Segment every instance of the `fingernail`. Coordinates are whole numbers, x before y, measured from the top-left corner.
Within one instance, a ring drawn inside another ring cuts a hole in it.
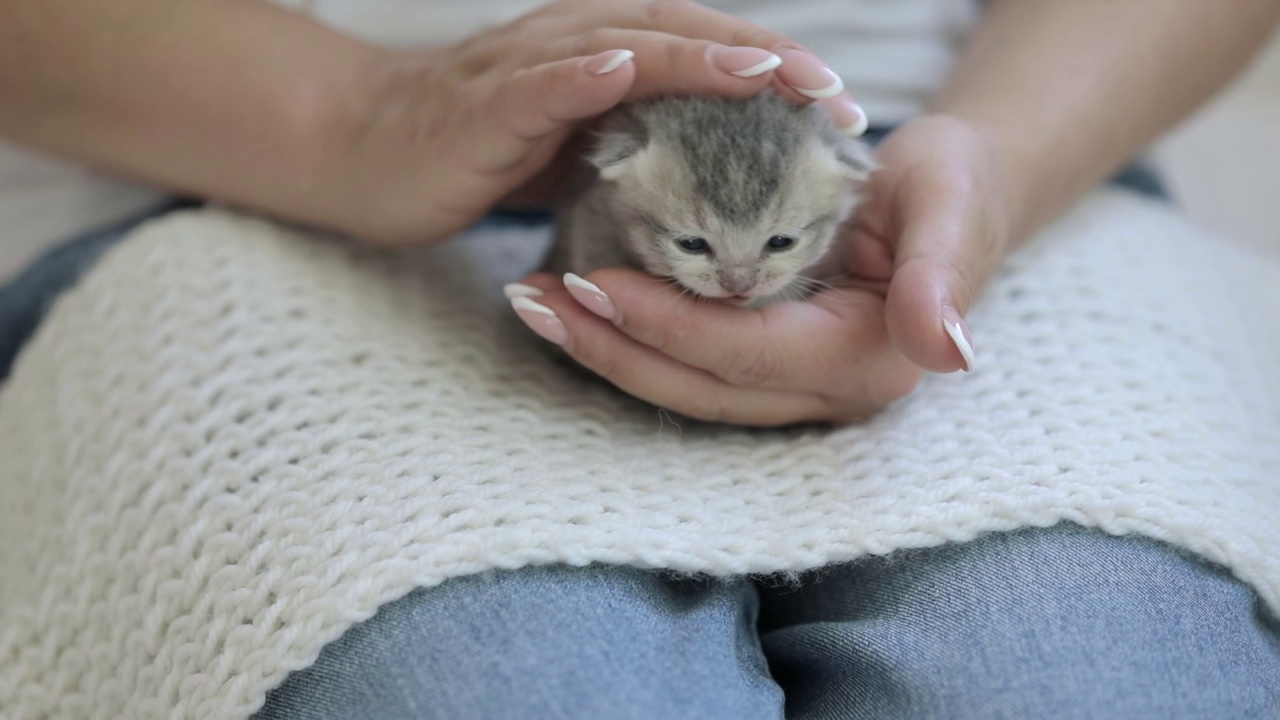
[[[712,45],[707,50],[709,62],[719,70],[743,78],[752,78],[779,67],[782,63],[782,57],[763,49],[752,47]]]
[[[612,321],[616,315],[616,307],[604,292],[596,285],[572,273],[566,273],[563,278],[564,285],[570,294],[587,309],[602,318]]]
[[[520,283],[511,283],[503,286],[503,293],[509,299],[513,299],[517,297],[541,297],[544,293],[539,289],[532,286]]]
[[[845,96],[834,98],[830,106],[834,124],[844,132],[857,137],[864,135],[869,127],[869,121],[864,109],[850,98]]]
[[[784,81],[799,93],[814,99],[825,99],[835,97],[844,90],[843,80],[833,71],[811,54],[793,49],[786,49],[779,52],[783,62],[783,69],[779,73],[785,75]]]
[[[625,49],[605,51],[586,60],[584,67],[590,73],[600,75],[612,72],[631,60],[635,55],[633,51]]]
[[[511,300],[513,309],[529,328],[544,339],[557,345],[563,345],[568,339],[568,333],[566,328],[553,310],[526,297],[518,296]]]
[[[964,370],[969,373],[974,369],[975,353],[971,336],[967,327],[963,320],[953,308],[947,306],[943,311],[943,324],[946,331],[959,351],[965,364]]]

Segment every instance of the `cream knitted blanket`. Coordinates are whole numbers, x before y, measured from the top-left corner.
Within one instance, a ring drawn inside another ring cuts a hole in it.
[[[546,238],[540,230],[480,231],[436,250],[380,255],[215,209],[173,216],[138,230],[56,306],[0,397],[0,716],[13,719],[246,718],[289,671],[309,665],[324,644],[409,590],[481,570],[539,563],[618,563],[724,575],[786,571],[1067,519],[1116,533],[1139,533],[1168,541],[1228,567],[1277,611],[1280,599],[1280,267],[1205,235],[1168,211],[1117,190],[1096,193],[1014,257],[970,318],[982,354],[975,374],[929,378],[918,392],[867,425],[834,431],[753,432],[670,422],[657,411],[562,372],[548,361],[502,299],[498,288],[530,267]]]

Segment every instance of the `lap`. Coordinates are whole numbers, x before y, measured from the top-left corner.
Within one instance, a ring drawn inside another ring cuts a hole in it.
[[[973,542],[900,553],[832,568],[807,578],[798,590],[766,592],[761,623],[762,642],[775,678],[787,691],[789,712],[795,717],[938,718],[1204,718],[1258,717],[1280,699],[1280,639],[1254,592],[1229,574],[1161,543],[1140,537],[1115,537],[1068,523],[1054,527],[988,535]]]
[[[281,687],[271,693],[256,720],[306,720],[364,718],[371,720],[495,720],[593,718],[636,720],[730,717],[743,720],[780,717],[782,695],[768,677],[754,629],[757,607],[755,592],[748,583],[677,580],[631,568],[550,566],[493,572],[455,579],[435,588],[417,591],[389,605],[324,649],[314,666],[289,676]]]
[[[293,675],[270,696],[258,720],[349,717],[384,718],[784,718],[806,718],[1177,718],[1262,716],[1280,700],[1280,639],[1251,590],[1221,571],[1157,542],[1066,526],[989,535],[972,542],[905,552],[824,569],[791,584],[683,580],[629,568],[529,568],[460,578],[395,602],[327,648],[313,667]]]

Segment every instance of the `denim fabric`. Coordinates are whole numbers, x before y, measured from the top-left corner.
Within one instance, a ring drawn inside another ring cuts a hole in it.
[[[1251,590],[1224,572],[1157,542],[1137,537],[1117,538],[1069,524],[987,536],[968,543],[910,551],[829,568],[802,577],[799,583],[689,580],[623,567],[534,567],[459,578],[395,601],[324,649],[314,666],[290,675],[254,720],[588,720],[740,720],[1035,719],[1220,720],[1275,717],[1280,711],[1280,633]]]
[[[82,275],[90,269],[103,254],[144,221],[177,210],[198,205],[194,201],[175,199],[111,225],[82,234],[46,252],[8,283],[0,286],[0,382],[7,378],[18,353],[34,332],[50,307],[61,293],[75,284]]]
[[[317,664],[290,676],[283,687],[272,693],[257,720],[367,718],[371,720],[460,720],[498,718],[625,720],[675,720],[686,718],[751,720],[781,717],[782,690],[771,681],[755,633],[757,597],[749,584],[674,581],[655,573],[620,567],[548,567],[465,576],[430,590],[420,590],[386,607],[326,648]]]

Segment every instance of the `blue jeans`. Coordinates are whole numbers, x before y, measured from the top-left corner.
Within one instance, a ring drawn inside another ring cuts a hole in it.
[[[832,568],[803,577],[800,582],[683,580],[627,568],[531,568],[459,578],[393,602],[325,649],[315,666],[293,674],[269,696],[257,720],[448,718],[452,720],[590,718],[604,719],[829,718],[1215,718],[1280,717],[1280,630],[1251,590],[1222,571],[1147,539],[1113,537],[1068,525],[994,535],[961,545],[906,552]],[[191,203],[178,202],[69,242],[48,253],[0,291],[0,379],[56,297],[140,221]],[[1133,167],[1115,181],[1148,196],[1165,197],[1156,176]],[[487,222],[545,222],[541,215]]]
[[[1227,573],[1140,536],[1117,538],[1066,523],[1056,527],[987,535],[972,542],[867,559],[809,574],[796,583],[681,579],[629,568],[548,566],[458,578],[395,601],[324,649],[316,665],[293,674],[270,695],[255,720],[592,720],[921,719],[956,720],[1030,719],[1220,720],[1280,717],[1280,633],[1253,593]]]

